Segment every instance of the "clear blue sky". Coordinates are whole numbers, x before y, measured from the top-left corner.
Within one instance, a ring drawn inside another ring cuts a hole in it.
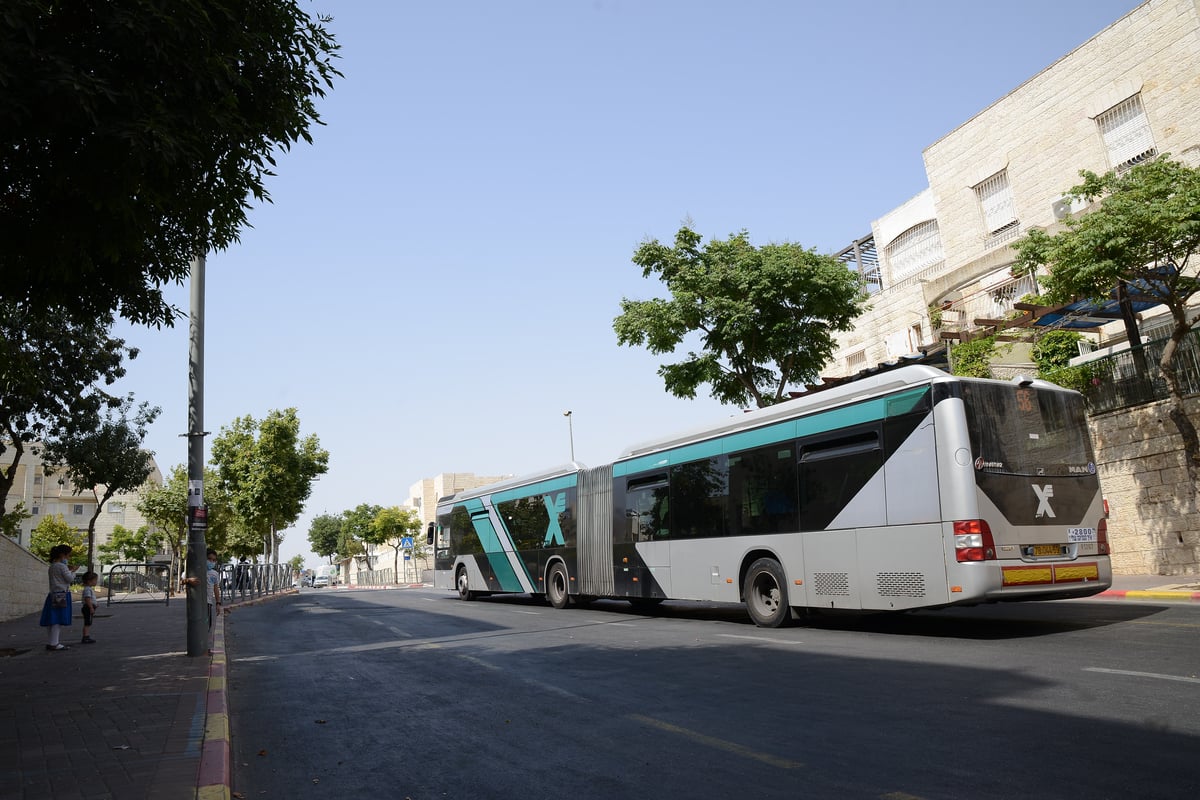
[[[311,517],[369,503],[399,505],[417,480],[444,472],[523,474],[569,461],[567,408],[572,416],[575,459],[592,466],[613,460],[626,445],[737,414],[705,396],[689,402],[665,394],[654,357],[642,350],[618,347],[611,326],[621,301],[663,295],[629,260],[646,237],[669,241],[686,218],[708,239],[747,229],[754,244],[787,240],[832,253],[869,232],[872,221],[926,188],[922,150],[1137,6],[1135,0],[885,0],[703,2],[699,0],[496,0],[385,3],[319,0],[303,8],[332,16],[345,76],[319,106],[326,125],[314,131],[315,142],[282,155],[268,187],[274,202],[254,209],[240,245],[207,258],[204,427],[215,433],[236,417],[295,406],[305,433],[316,433],[330,454],[330,467],[280,549],[284,558],[300,553],[315,567],[306,536]],[[186,461],[187,321],[170,330],[126,329],[122,335],[143,351],[118,388],[164,408],[147,442],[164,472]],[[187,286],[169,293],[186,312]]]

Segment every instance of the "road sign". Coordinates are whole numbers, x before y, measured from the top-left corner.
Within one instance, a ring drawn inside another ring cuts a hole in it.
[[[414,538],[411,536],[406,536],[401,538],[401,547],[407,549],[412,549],[414,545]]]

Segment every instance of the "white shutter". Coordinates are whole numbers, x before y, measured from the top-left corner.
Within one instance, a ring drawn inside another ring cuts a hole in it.
[[[1097,117],[1097,122],[1109,153],[1110,164],[1116,169],[1136,162],[1149,155],[1154,155],[1156,151],[1148,120],[1139,95],[1133,95]]]

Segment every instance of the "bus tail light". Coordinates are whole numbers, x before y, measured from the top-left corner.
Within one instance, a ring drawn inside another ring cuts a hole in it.
[[[996,559],[996,551],[991,531],[986,521],[979,519],[954,521],[953,528],[957,562],[974,562]]]
[[[1101,518],[1097,525],[1097,555],[1107,555],[1110,553],[1107,535],[1107,519]]]

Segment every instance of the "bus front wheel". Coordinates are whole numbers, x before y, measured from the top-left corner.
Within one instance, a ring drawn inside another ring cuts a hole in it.
[[[567,571],[562,562],[555,562],[549,569],[547,573],[547,589],[546,596],[551,606],[556,609],[562,609],[567,607],[569,600],[569,585]]]
[[[467,571],[464,567],[460,567],[456,575],[456,585],[458,594],[460,599],[466,601],[470,601],[475,599],[476,593],[469,589],[469,583]]]
[[[791,619],[791,615],[783,569],[777,561],[771,558],[761,558],[752,563],[746,575],[743,587],[743,594],[747,609],[751,618],[758,627],[775,628],[786,625]]]

